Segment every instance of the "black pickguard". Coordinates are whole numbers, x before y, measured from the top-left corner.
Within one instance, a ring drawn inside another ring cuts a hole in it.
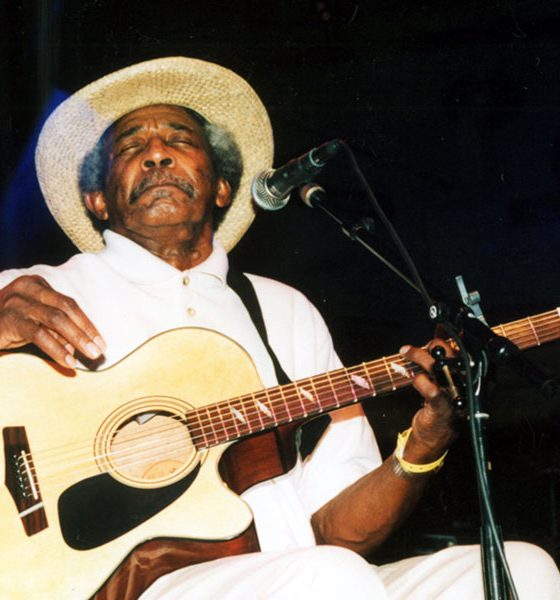
[[[164,509],[183,494],[192,484],[200,468],[199,464],[191,473],[184,478],[168,486],[155,489],[140,489],[127,486],[117,481],[107,474],[103,474],[83,480],[69,488],[61,495],[58,502],[59,520],[64,540],[72,548],[78,550],[89,550],[100,546],[115,539],[133,529]]]

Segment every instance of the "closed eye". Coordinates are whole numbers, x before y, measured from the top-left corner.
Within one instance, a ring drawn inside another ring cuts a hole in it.
[[[200,146],[191,139],[192,138],[182,137],[174,137],[169,140],[170,145],[171,144],[178,145],[184,145],[191,146],[197,148]]]
[[[125,154],[129,154],[134,152],[142,147],[142,144],[138,142],[132,142],[123,145],[117,148],[115,154],[118,156]]]

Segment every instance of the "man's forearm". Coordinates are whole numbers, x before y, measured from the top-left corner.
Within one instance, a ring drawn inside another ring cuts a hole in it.
[[[409,514],[417,503],[430,477],[428,474],[407,479],[395,474],[395,458],[391,455],[380,467],[367,474],[344,490],[315,513],[312,517],[311,521],[317,543],[343,546],[362,554],[367,554],[380,545]]]
[[[317,543],[340,545],[363,554],[369,553],[383,542],[398,525],[407,517],[418,501],[432,473],[441,466],[447,450],[457,435],[454,426],[456,417],[447,395],[428,375],[433,364],[433,357],[424,349],[406,346],[401,349],[401,354],[424,368],[426,372],[415,377],[413,384],[416,390],[420,392],[424,399],[423,407],[414,415],[411,428],[398,437],[396,453],[391,456],[378,468],[367,474],[345,489],[322,507],[312,516],[311,521]],[[434,344],[445,345],[442,341],[436,340]]]

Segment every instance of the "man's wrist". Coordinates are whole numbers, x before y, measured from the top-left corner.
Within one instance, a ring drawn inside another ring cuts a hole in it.
[[[393,471],[398,475],[403,476],[402,472],[410,476],[415,476],[428,474],[437,472],[442,466],[445,458],[447,454],[447,450],[438,456],[434,461],[411,462],[403,457],[407,443],[412,432],[411,427],[403,432],[398,434],[397,443],[394,453],[394,464]]]

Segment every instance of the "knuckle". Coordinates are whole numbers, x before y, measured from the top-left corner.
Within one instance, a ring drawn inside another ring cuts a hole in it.
[[[11,285],[16,289],[25,288],[35,285],[39,285],[42,287],[48,287],[48,283],[46,281],[43,277],[39,275],[34,274],[32,275],[24,275],[20,276],[13,281]]]
[[[46,288],[50,288],[49,284],[40,275],[22,275],[17,278],[0,290],[0,306],[5,306],[9,304],[15,304],[25,302],[31,303],[32,298],[39,295],[40,291]],[[37,286],[41,288],[37,293]]]
[[[1,301],[2,309],[8,312],[13,313],[17,312],[15,307],[19,306],[24,303],[25,299],[18,291],[12,291],[14,292],[4,294]]]
[[[76,301],[72,298],[67,296],[61,295],[61,308],[68,312],[73,311],[75,311],[78,307],[78,305]]]
[[[61,310],[57,308],[50,308],[46,314],[45,320],[48,325],[54,328],[60,327],[64,323],[66,319],[65,313]]]
[[[33,341],[35,340],[39,340],[44,337],[45,332],[43,328],[37,323],[33,321],[29,320],[30,321],[26,321],[26,326],[29,338]]]

